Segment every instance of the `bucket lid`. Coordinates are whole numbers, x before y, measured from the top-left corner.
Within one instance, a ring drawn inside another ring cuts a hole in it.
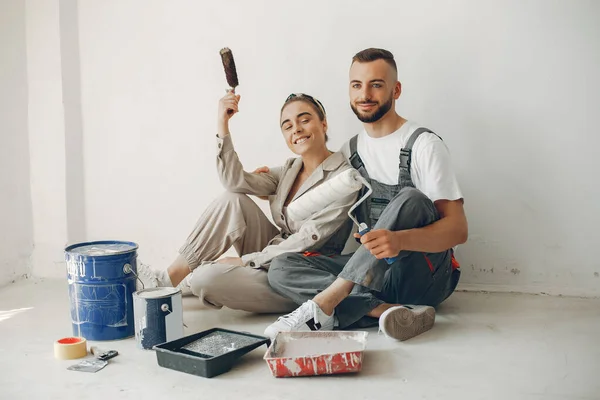
[[[168,297],[173,295],[181,291],[179,288],[173,287],[158,287],[156,288],[150,288],[138,291],[133,294],[136,296],[142,298],[152,299],[159,298]]]
[[[88,242],[75,244],[67,247],[65,250],[67,252],[85,256],[109,256],[128,253],[138,249],[138,245],[132,242],[116,241],[97,241],[95,242]]]

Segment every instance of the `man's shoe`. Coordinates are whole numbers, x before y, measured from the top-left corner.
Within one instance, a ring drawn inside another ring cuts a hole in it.
[[[435,308],[428,306],[395,306],[385,311],[380,317],[379,322],[380,330],[384,332],[387,336],[395,339],[401,341],[407,340],[431,329],[434,324],[435,318]]]

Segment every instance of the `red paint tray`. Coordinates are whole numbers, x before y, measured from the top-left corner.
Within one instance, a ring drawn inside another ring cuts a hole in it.
[[[366,345],[368,332],[360,331],[320,331],[315,332],[280,332],[269,347],[264,357],[274,377],[310,376],[359,372],[362,367],[363,355]]]

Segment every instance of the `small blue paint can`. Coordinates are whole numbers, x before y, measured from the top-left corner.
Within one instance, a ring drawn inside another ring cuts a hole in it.
[[[171,287],[158,287],[141,290],[133,294],[135,322],[135,336],[138,347],[142,349],[151,349],[156,345],[179,339],[183,336],[183,321],[182,294],[180,289]]]
[[[136,290],[137,254],[138,245],[132,242],[116,241],[97,241],[69,245],[65,250],[73,335],[95,341],[116,340],[134,336],[133,294]]]

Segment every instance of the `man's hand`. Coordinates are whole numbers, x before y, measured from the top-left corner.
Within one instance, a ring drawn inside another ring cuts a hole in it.
[[[362,236],[357,233],[353,234],[355,238],[359,238],[364,247],[372,253],[377,259],[390,258],[395,257],[403,250],[397,232],[383,229],[379,229],[370,231]]]
[[[229,127],[228,125],[229,119],[239,111],[238,104],[240,99],[240,95],[236,95],[230,90],[224,97],[219,100],[218,112],[217,119],[217,132],[219,137],[223,137],[229,134]]]
[[[267,173],[269,172],[269,168],[267,166],[263,166],[256,169],[256,170],[252,172],[256,174],[261,173]]]
[[[265,166],[257,168],[255,171],[252,172],[255,174],[263,173],[267,173],[269,172],[269,168],[266,166]],[[268,196],[256,196],[260,199],[264,200],[268,200]]]
[[[244,264],[241,258],[237,257],[225,257],[216,261],[215,263],[222,264],[232,265],[237,266],[244,266]]]

